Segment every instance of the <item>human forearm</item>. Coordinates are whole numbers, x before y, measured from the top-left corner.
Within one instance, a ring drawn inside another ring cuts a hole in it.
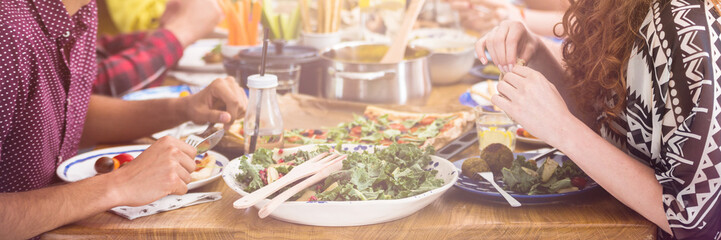
[[[634,159],[615,147],[593,131],[576,118],[568,117],[563,124],[557,126],[565,126],[556,133],[555,139],[550,140],[551,144],[559,148],[563,153],[567,155],[582,169],[612,195],[620,201],[666,231],[670,233],[670,229],[662,204],[662,188],[656,179],[654,172],[651,168]]]
[[[26,239],[56,228],[107,210],[119,204],[118,199],[112,189],[108,188],[109,184],[103,183],[109,181],[109,176],[103,175],[74,183],[26,192],[0,194],[0,235],[7,239]]]
[[[183,98],[150,100],[144,101],[125,101],[102,96],[92,95],[90,102],[83,132],[82,143],[84,146],[100,143],[125,142],[134,140],[161,130],[169,128],[179,124],[188,119],[183,107]]]
[[[523,20],[530,30],[537,34],[544,36],[551,37],[555,37],[556,32],[562,32],[562,28],[559,24],[562,20],[564,13],[556,11],[545,11],[529,9],[524,10],[524,15],[525,15]]]
[[[192,121],[199,124],[206,123],[224,123],[227,130],[234,120],[243,117],[247,100],[245,93],[232,77],[217,79],[198,93],[186,97],[141,101],[128,101],[95,95],[91,96],[81,141],[81,145],[86,146],[99,143],[127,142],[177,125],[186,121]]]

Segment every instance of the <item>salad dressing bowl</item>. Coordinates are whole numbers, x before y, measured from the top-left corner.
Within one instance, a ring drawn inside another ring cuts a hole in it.
[[[395,220],[409,216],[430,204],[437,199],[458,181],[459,172],[450,161],[436,156],[431,156],[432,161],[424,170],[437,170],[436,178],[443,180],[443,185],[435,189],[430,190],[421,194],[401,199],[385,200],[351,201],[318,201],[308,202],[292,201],[282,203],[270,216],[276,219],[293,223],[317,226],[357,226],[381,223]],[[241,173],[240,166],[241,157],[231,161],[222,173],[222,177],[227,185],[242,196],[248,195],[241,184],[236,181],[236,175]],[[342,149],[347,151],[372,153],[376,149],[385,148],[380,146],[349,144],[344,144]],[[319,145],[307,145],[283,150],[284,154],[291,154],[298,151],[312,151],[317,149]],[[254,206],[260,209],[270,202],[270,199],[264,199]],[[251,153],[248,157],[252,157]]]

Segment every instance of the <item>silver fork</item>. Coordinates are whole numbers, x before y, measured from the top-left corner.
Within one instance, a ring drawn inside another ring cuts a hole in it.
[[[224,129],[221,129],[210,134],[209,134],[213,129],[213,123],[210,123],[206,129],[200,136],[207,136],[204,138],[193,134],[188,136],[185,141],[189,145],[195,148],[198,152],[198,154],[204,153],[213,148],[220,140],[224,134]],[[208,142],[208,146],[202,149],[198,146],[205,142]]]
[[[480,176],[492,184],[492,185],[504,198],[512,207],[520,207],[521,203],[519,202],[499,186],[496,183],[492,172],[482,172],[477,174],[481,175]]]
[[[188,145],[192,146],[192,147],[197,149],[197,147],[200,143],[204,141],[204,139],[200,137],[193,134],[188,136],[185,141]]]
[[[345,155],[342,155],[335,153],[328,155],[328,153],[323,153],[295,167],[285,176],[235,201],[233,205],[236,209],[244,209],[252,206],[288,185],[293,183],[298,180],[315,174],[319,172],[326,167],[337,161],[345,158]]]

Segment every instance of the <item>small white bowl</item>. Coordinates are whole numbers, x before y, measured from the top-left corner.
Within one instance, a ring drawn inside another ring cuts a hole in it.
[[[328,33],[311,33],[301,32],[302,40],[302,45],[311,47],[315,48],[320,51],[322,51],[336,44],[341,42],[341,36],[340,32]]]
[[[463,39],[457,40],[433,38],[420,38],[412,41],[410,45],[423,47],[431,50],[433,53],[429,58],[429,68],[432,83],[436,85],[445,85],[457,83],[472,69],[475,60],[474,47],[475,41],[470,39]],[[452,49],[451,52],[447,50]]]
[[[430,168],[438,171],[436,177],[444,180],[444,184],[440,187],[418,195],[402,199],[386,200],[352,201],[299,202],[284,202],[269,216],[284,221],[300,224],[318,226],[357,226],[381,223],[395,220],[409,216],[430,204],[437,199],[451,187],[458,179],[458,170],[450,161],[432,155],[432,163],[425,168]],[[236,181],[235,176],[240,173],[239,166],[241,159],[237,158],[231,161],[223,171],[222,176],[226,184],[242,196],[248,195]],[[375,146],[366,145],[344,144],[342,148],[357,151],[367,150],[371,153]],[[289,154],[299,150],[316,150],[318,145],[308,145],[284,150],[284,154]],[[265,199],[254,206],[259,209],[269,203],[270,199]]]

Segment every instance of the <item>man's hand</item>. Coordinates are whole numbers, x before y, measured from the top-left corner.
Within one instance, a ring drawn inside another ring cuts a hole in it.
[[[160,26],[172,32],[185,48],[197,40],[210,34],[221,19],[221,12],[220,8],[215,0],[170,0],[166,5],[166,9],[163,15],[160,19]]]
[[[117,170],[110,173],[112,182],[105,187],[115,186],[115,195],[120,201],[120,205],[137,206],[145,205],[171,194],[181,195],[187,193],[187,185],[191,180],[190,173],[195,170],[195,165],[194,158],[196,154],[196,150],[189,145],[177,139],[170,137],[164,137],[157,141],[135,159]]]
[[[200,124],[208,122],[215,123],[221,123],[226,124],[226,129],[229,129],[231,123],[237,119],[244,117],[246,106],[248,101],[244,90],[240,88],[233,77],[227,77],[222,79],[217,79],[202,91],[191,96],[179,99],[182,103],[178,106],[185,111],[186,119],[194,122]]]

